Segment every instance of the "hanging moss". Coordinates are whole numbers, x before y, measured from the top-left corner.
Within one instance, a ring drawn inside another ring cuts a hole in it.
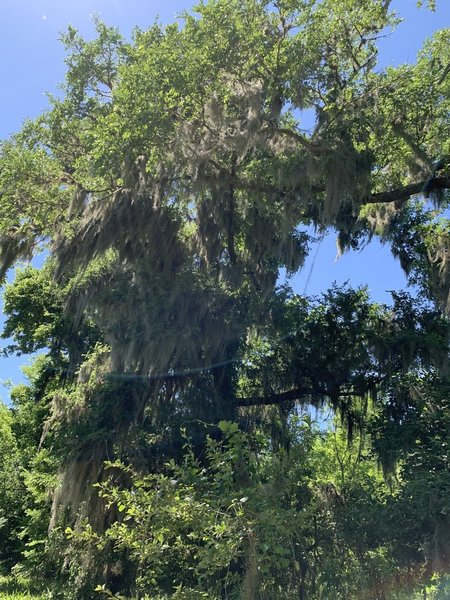
[[[4,281],[7,271],[19,260],[31,260],[36,245],[36,241],[32,236],[30,237],[28,228],[19,228],[15,229],[10,229],[7,234],[0,236],[0,283]]]

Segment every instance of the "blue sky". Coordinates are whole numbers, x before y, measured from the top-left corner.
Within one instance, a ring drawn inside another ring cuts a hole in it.
[[[58,84],[64,77],[64,49],[58,41],[59,33],[71,24],[87,37],[93,34],[92,15],[97,14],[109,25],[117,26],[123,34],[129,35],[135,26],[145,28],[152,24],[157,16],[162,23],[172,22],[176,14],[193,6],[189,0],[168,0],[164,3],[151,0],[2,0],[2,35],[0,39],[0,79],[3,83],[0,99],[0,138],[5,138],[19,129],[24,119],[36,117],[47,105],[46,92],[56,93]],[[316,294],[327,289],[332,282],[342,283],[348,280],[353,285],[368,285],[375,301],[389,301],[387,290],[404,288],[405,278],[398,264],[392,258],[388,249],[372,242],[364,251],[346,254],[336,262],[336,248],[333,234],[326,237],[313,249],[303,270],[291,280],[295,290],[301,293]],[[438,29],[450,26],[450,0],[438,0],[436,13],[416,8],[416,0],[395,0],[392,5],[405,19],[391,36],[381,41],[380,65],[384,66],[412,62],[425,39]],[[20,365],[28,362],[27,357],[0,359],[0,382],[9,379],[16,383],[22,379]],[[0,385],[0,399],[7,400],[8,391]]]

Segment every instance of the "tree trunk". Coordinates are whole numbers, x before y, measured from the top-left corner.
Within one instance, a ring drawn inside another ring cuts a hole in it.
[[[258,586],[258,574],[256,554],[256,537],[254,531],[248,531],[245,542],[245,573],[242,587],[241,600],[255,600]]]

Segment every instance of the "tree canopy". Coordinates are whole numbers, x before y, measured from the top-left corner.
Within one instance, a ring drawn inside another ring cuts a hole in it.
[[[9,461],[21,455],[23,498],[8,526],[17,555],[19,529],[30,573],[43,556],[65,598],[91,598],[96,584],[100,594],[144,594],[164,598],[399,598],[420,585],[446,586],[435,579],[450,569],[448,351],[450,277],[448,208],[450,183],[450,29],[439,30],[425,45],[414,64],[385,69],[377,68],[377,41],[398,22],[388,0],[208,0],[181,16],[178,23],[135,31],[131,41],[97,20],[95,40],[84,40],[72,26],[61,38],[67,49],[67,72],[60,96],[50,98],[50,109],[0,146],[0,278],[16,263],[45,248],[49,257],[41,271],[27,266],[5,290],[7,352],[46,351],[30,372],[30,384],[13,390],[14,409],[5,426],[14,441]],[[318,298],[305,298],[278,284],[281,269],[292,275],[302,267],[316,232],[336,231],[341,252],[359,248],[376,236],[390,246],[418,293],[394,292],[391,306],[373,304],[364,289],[333,288]],[[330,408],[342,424],[326,433],[300,414],[303,407]]]

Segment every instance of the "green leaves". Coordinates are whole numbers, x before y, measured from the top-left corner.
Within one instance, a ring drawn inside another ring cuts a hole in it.
[[[109,505],[117,507],[121,516],[100,537],[87,525],[69,535],[82,545],[114,543],[115,553],[126,552],[140,574],[132,593],[174,598],[183,590],[188,594],[217,598],[225,589],[230,598],[240,598],[249,565],[250,549],[258,573],[255,582],[259,593],[288,600],[301,590],[316,599],[318,589],[327,589],[327,597],[360,598],[362,593],[377,589],[381,582],[396,578],[398,598],[411,598],[411,588],[406,584],[403,596],[401,580],[413,561],[423,561],[419,551],[412,555],[412,540],[419,540],[425,523],[406,525],[403,510],[409,515],[418,508],[416,519],[424,512],[411,501],[409,480],[386,484],[371,452],[369,438],[362,436],[349,445],[346,434],[339,425],[322,431],[294,417],[288,426],[291,442],[289,453],[274,450],[265,437],[240,431],[236,423],[223,421],[219,430],[230,433],[222,442],[207,440],[201,459],[195,458],[189,442],[182,463],[170,462],[163,473],[142,476],[116,463],[108,466],[132,476],[129,489],[120,489],[112,482],[100,485],[101,495]],[[240,472],[244,467],[251,476],[246,483],[246,495],[241,497]],[[238,445],[242,460],[239,464],[235,451]]]
[[[293,275],[302,265],[311,241],[307,227],[338,230],[343,249],[380,234],[427,297],[445,305],[450,294],[449,228],[438,208],[411,203],[410,195],[429,192],[441,210],[447,207],[449,158],[449,31],[443,30],[427,43],[416,64],[376,72],[377,38],[397,21],[385,0],[213,0],[201,3],[178,24],[136,32],[128,44],[116,30],[96,21],[97,38],[87,41],[71,27],[62,38],[68,50],[67,75],[61,98],[51,98],[49,111],[0,147],[0,279],[16,260],[29,257],[44,243],[52,257],[43,270],[24,269],[5,293],[6,333],[14,338],[7,351],[28,352],[49,347],[49,355],[30,369],[31,385],[16,388],[15,429],[28,471],[25,481],[35,502],[29,512],[30,559],[42,545],[48,508],[46,494],[61,463],[61,485],[54,495],[52,525],[64,523],[55,533],[61,570],[70,573],[73,596],[91,596],[93,577],[107,596],[113,587],[174,598],[239,597],[249,588],[268,598],[312,597],[361,598],[361,590],[374,590],[406,565],[424,569],[428,559],[427,539],[435,539],[444,564],[449,550],[436,531],[447,527],[445,459],[448,322],[435,310],[397,292],[392,307],[371,305],[366,290],[335,288],[315,300],[276,290],[280,268]],[[297,418],[300,403],[320,407],[326,403],[341,414],[348,436],[317,431],[310,417]],[[391,492],[376,469],[373,448],[400,476]],[[401,508],[417,518],[404,536],[395,524]],[[360,435],[372,410],[373,449]],[[313,114],[314,124],[305,130],[306,110]],[[67,547],[58,537],[69,524]],[[42,437],[44,446],[34,460],[33,452]],[[125,582],[127,561],[136,569]],[[111,457],[107,476],[102,462]],[[401,555],[401,539],[409,551]]]
[[[21,544],[19,537],[19,531],[24,515],[24,487],[21,472],[21,459],[13,429],[13,417],[9,408],[0,402],[0,537],[3,541],[0,550],[0,569],[9,569],[20,558]]]
[[[8,352],[32,353],[37,350],[50,346],[56,331],[60,326],[62,307],[59,290],[52,281],[51,269],[48,267],[40,270],[29,267],[19,272],[13,285],[8,286],[5,291],[4,302],[4,311],[7,316],[2,338],[14,337],[16,343],[9,348]]]
[[[8,142],[3,142],[0,148],[0,193],[2,208],[0,219],[0,281],[2,281],[7,270],[19,259],[29,259],[38,247],[38,243],[55,233],[55,223],[61,220],[70,201],[70,188],[58,163],[41,144],[29,139],[30,131]]]
[[[434,12],[436,7],[436,0],[427,0],[426,4],[429,9]],[[423,5],[423,0],[417,0],[417,5],[420,9]]]

